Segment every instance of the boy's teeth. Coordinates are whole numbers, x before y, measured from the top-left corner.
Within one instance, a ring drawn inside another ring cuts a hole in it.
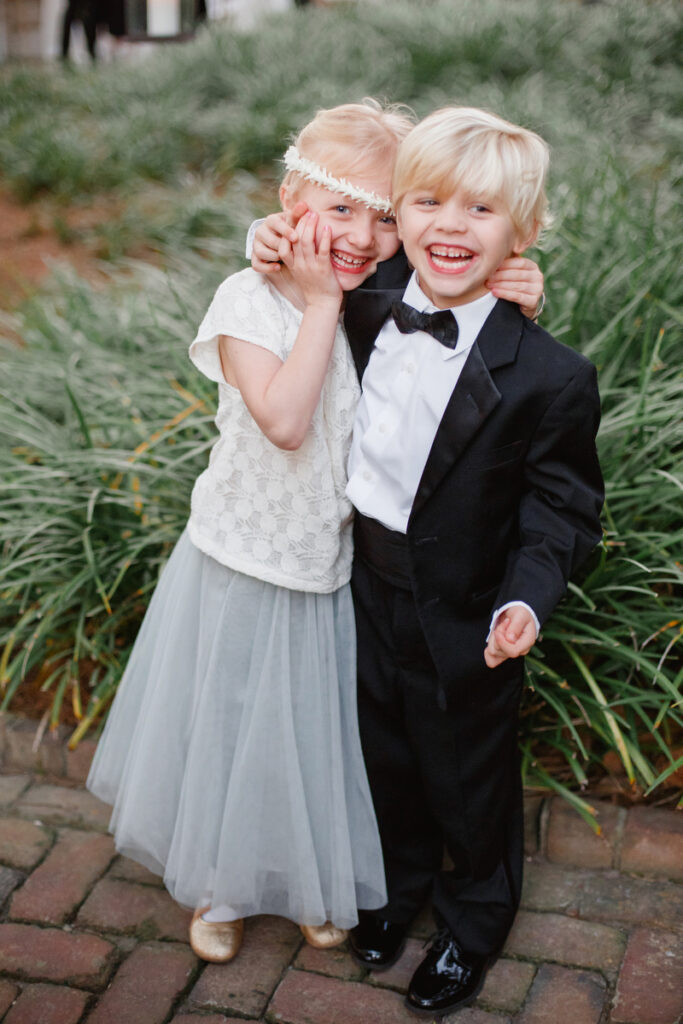
[[[442,246],[437,247],[431,247],[430,251],[432,255],[441,256],[449,258],[468,258],[472,255],[471,251],[462,249]]]
[[[434,265],[447,269],[452,269],[457,265],[464,264],[472,259],[473,253],[469,250],[454,247],[442,246],[429,247],[429,254]]]

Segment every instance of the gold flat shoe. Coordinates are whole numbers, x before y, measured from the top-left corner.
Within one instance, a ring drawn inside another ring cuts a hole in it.
[[[347,939],[348,933],[346,930],[337,927],[330,922],[324,924],[319,926],[314,926],[300,925],[300,929],[304,936],[308,944],[317,949],[329,949],[334,948],[340,945]]]
[[[190,945],[195,954],[203,960],[214,963],[225,963],[234,958],[239,951],[242,941],[244,926],[244,920],[240,919],[224,922],[207,922],[200,916],[210,908],[208,906],[196,910],[191,921],[189,932]]]

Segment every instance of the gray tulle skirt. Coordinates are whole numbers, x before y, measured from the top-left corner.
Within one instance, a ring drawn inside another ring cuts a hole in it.
[[[98,747],[87,784],[91,791],[114,807],[110,826],[118,850],[162,876],[173,898],[188,906],[229,906],[235,917],[271,912],[307,925],[331,921],[343,928],[357,923],[357,907],[378,908],[386,902],[381,849],[359,741],[355,686],[355,631],[349,585],[330,595],[286,590],[230,570],[196,549],[184,532],[164,570],[143,623]]]

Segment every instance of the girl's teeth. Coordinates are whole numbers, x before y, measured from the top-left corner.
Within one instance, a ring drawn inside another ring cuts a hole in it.
[[[363,258],[354,258],[343,255],[337,252],[333,253],[334,257],[338,262],[345,263],[351,266],[358,267],[364,265],[367,261]]]

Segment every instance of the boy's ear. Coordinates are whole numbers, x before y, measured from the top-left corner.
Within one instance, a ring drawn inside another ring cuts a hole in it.
[[[513,248],[513,254],[516,256],[521,255],[525,250],[534,245],[540,233],[540,224],[535,220],[531,231],[524,239],[521,233],[517,235],[517,240]]]

